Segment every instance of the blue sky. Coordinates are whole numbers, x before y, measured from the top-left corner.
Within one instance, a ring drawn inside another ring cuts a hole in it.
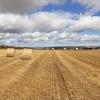
[[[93,45],[100,46],[100,4],[99,0],[92,0],[94,1],[89,0],[85,1],[86,0],[51,0],[53,1],[47,0],[21,0],[20,1],[14,0],[10,0],[6,1],[0,0],[0,45],[4,45],[21,46],[35,47],[48,46],[65,46],[86,45]]]
[[[61,5],[54,5],[50,4],[43,7],[42,10],[42,11],[46,11],[50,12],[59,10],[67,12],[75,13],[80,14],[81,13],[85,13],[85,7],[79,4],[65,3]]]

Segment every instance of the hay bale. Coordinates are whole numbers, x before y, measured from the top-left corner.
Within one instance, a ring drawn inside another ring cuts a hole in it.
[[[79,48],[76,48],[76,50],[79,50]]]
[[[13,48],[7,48],[6,55],[6,57],[14,57],[15,55],[15,49]]]
[[[63,49],[66,50],[66,48]]]
[[[51,49],[54,50],[54,48]]]
[[[96,49],[97,48],[93,48],[94,52]]]
[[[24,49],[23,52],[21,59],[27,60],[31,60],[33,57],[32,49]]]

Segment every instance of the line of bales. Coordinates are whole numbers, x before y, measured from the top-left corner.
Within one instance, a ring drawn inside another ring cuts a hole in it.
[[[33,50],[77,50],[75,51],[84,50],[100,50],[100,47],[68,47],[70,48],[66,47],[59,47],[61,48],[55,47],[51,47],[47,48],[21,48],[22,50],[22,54],[20,58],[26,60],[31,60],[33,57]],[[14,57],[15,56],[16,48],[7,48],[6,53],[6,57]],[[18,49],[18,48],[17,47],[17,49]]]
[[[33,57],[33,50],[31,49],[24,49],[23,48],[22,53],[20,56],[21,59],[27,60],[31,60]],[[15,57],[16,49],[14,48],[7,48],[6,53],[6,57]]]
[[[100,50],[100,47],[88,47],[90,46],[85,47],[79,46],[81,47],[74,47],[68,46],[70,47],[54,47],[42,48],[35,48],[38,49],[42,50],[40,49],[45,50]]]

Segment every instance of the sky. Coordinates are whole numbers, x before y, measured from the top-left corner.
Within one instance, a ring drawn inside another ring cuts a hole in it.
[[[59,46],[100,46],[100,0],[0,0],[0,45],[16,46],[23,47],[40,47]]]

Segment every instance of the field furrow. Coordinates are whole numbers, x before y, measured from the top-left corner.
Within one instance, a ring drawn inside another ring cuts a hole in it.
[[[2,100],[6,100],[4,99],[10,100],[18,98],[16,99],[20,100],[32,100],[34,97],[34,100],[69,100],[67,93],[63,85],[64,85],[60,75],[59,71],[56,69],[55,64],[52,58],[52,53],[46,52],[45,55],[42,56],[42,58],[36,59],[38,60],[34,62],[28,69],[20,79],[7,87],[6,91],[2,94]]]
[[[88,99],[95,100],[99,100],[100,98],[100,79],[99,81],[100,77],[100,75],[97,71],[97,74],[95,71],[91,70],[90,71],[90,66],[87,65],[82,62],[81,62],[77,60],[72,57],[71,57],[63,52],[56,52],[57,58],[59,58],[59,61],[58,59],[59,65],[58,63],[60,70],[62,71],[63,75],[63,76],[65,79],[66,86],[70,87],[69,88],[70,95],[72,94],[71,98],[73,99],[71,100],[78,100],[76,99],[80,100],[78,99],[83,100],[90,100]],[[97,75],[95,78],[94,74]],[[59,66],[64,66],[62,67]]]
[[[86,63],[97,70],[98,71],[100,71],[100,55],[98,56],[94,55],[96,56],[88,55],[86,54],[88,53],[80,52],[71,52],[73,53],[67,52],[67,54],[68,54],[76,59],[80,60],[81,61]]]
[[[1,53],[6,52],[6,50],[1,50],[0,53],[0,100],[100,100],[100,55],[100,51],[94,51],[90,50],[86,51],[80,51],[68,50],[70,51],[62,50],[33,50],[33,58],[34,59],[30,60],[21,59],[22,53],[23,51],[19,49],[20,50],[16,50],[16,54],[14,58],[5,57],[5,55]]]
[[[3,100],[5,99],[1,98],[4,96],[2,96],[5,91],[6,91],[8,87],[20,79],[29,68],[40,56],[42,56],[41,52],[39,56],[39,53],[37,57],[34,57],[34,59],[30,61],[24,60],[20,60],[17,62],[11,65],[8,65],[7,68],[4,68],[0,70],[0,99]]]

